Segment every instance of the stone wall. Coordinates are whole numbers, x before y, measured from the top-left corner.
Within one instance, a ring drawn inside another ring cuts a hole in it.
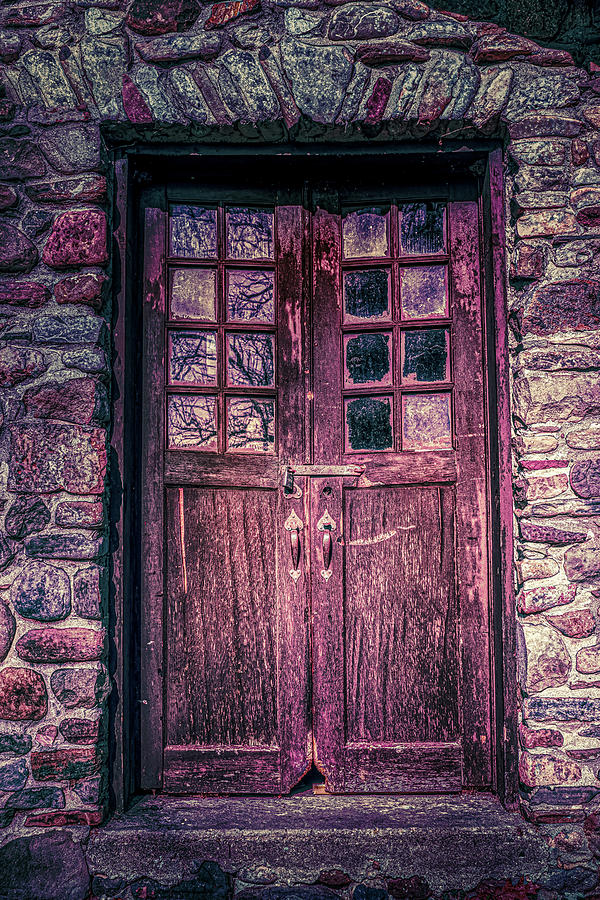
[[[594,870],[600,850],[600,410],[600,68],[577,69],[567,51],[544,48],[494,25],[432,10],[419,0],[341,3],[336,0],[228,0],[211,6],[188,0],[75,0],[3,6],[0,16],[0,380],[2,390],[0,584],[0,809],[1,843],[54,826],[69,827],[78,839],[101,822],[106,803],[107,599],[107,443],[109,434],[110,278],[106,135],[142,140],[247,141],[358,141],[505,138],[508,295],[511,329],[519,653],[522,706],[520,779],[524,815],[544,828],[559,868]]]

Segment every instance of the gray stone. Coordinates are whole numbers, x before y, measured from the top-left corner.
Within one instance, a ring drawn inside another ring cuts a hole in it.
[[[344,4],[334,12],[329,25],[328,35],[331,40],[365,40],[384,37],[395,34],[399,27],[399,19],[396,13],[388,7],[379,5],[356,2]]]
[[[44,808],[61,809],[65,807],[65,802],[64,793],[62,789],[54,787],[44,787],[42,788],[26,788],[11,796],[9,805],[11,809],[23,810]],[[2,865],[2,854],[6,850],[6,846],[0,849],[0,868]],[[56,894],[57,900],[63,896]],[[39,897],[39,894],[29,895]],[[24,900],[28,896],[24,894]],[[5,881],[3,887],[7,886]],[[12,896],[20,897],[18,894]],[[76,900],[81,900],[80,896]]]
[[[178,62],[193,59],[202,59],[207,60],[212,59],[218,54],[221,43],[221,38],[219,34],[214,32],[203,32],[198,34],[188,35],[174,35],[136,43],[136,49],[144,61],[159,64]]]
[[[77,106],[77,100],[71,88],[57,59],[52,52],[45,50],[30,50],[22,55],[20,62],[42,95],[47,108],[71,108]]]
[[[17,838],[0,848],[0,871],[4,872],[2,889],[11,900],[28,900],[33,897],[48,900],[81,900],[88,895],[90,879],[82,846],[69,833],[56,830],[49,833]],[[42,790],[53,791],[49,788]]]
[[[295,101],[302,113],[315,122],[324,123],[333,123],[341,107],[352,73],[352,62],[342,47],[321,47],[305,44],[286,38],[281,45],[281,51],[283,67],[290,82]],[[319,71],[319,78],[315,79],[315,71]]]
[[[31,562],[27,564],[14,582],[11,589],[11,600],[16,611],[24,617],[44,621],[54,621],[64,619],[69,614],[71,607],[71,593],[69,577],[63,570],[48,564]]]
[[[42,344],[63,344],[98,343],[104,336],[106,329],[104,320],[98,317],[79,315],[68,316],[70,317],[42,316],[34,322],[33,333],[33,341]]]
[[[277,99],[258,61],[257,55],[251,52],[232,50],[222,55],[218,83],[222,97],[236,119],[254,122],[280,119],[282,115]]]
[[[28,767],[26,761],[21,759],[0,765],[0,791],[13,791],[20,790],[25,786],[28,776]]]
[[[506,118],[509,122],[521,118],[526,110],[541,110],[551,108],[558,109],[573,105],[578,101],[580,94],[579,88],[574,78],[567,75],[550,71],[546,73],[531,65],[524,63],[512,66],[515,72],[515,77],[506,111]]]
[[[16,627],[15,619],[7,605],[2,601],[0,601],[0,662],[2,662],[7,656],[14,638]]]
[[[97,566],[79,570],[74,576],[73,583],[73,612],[82,617],[97,620],[101,619],[101,599],[100,570]]]
[[[529,697],[524,700],[524,720],[542,721],[591,722],[600,721],[600,699],[582,698],[555,698]]]
[[[52,691],[56,697],[67,709],[80,708],[93,708],[99,705],[108,694],[108,685],[105,669],[101,668],[65,668],[54,671],[51,676],[50,683]]]
[[[59,558],[73,560],[95,559],[104,552],[103,539],[74,534],[62,535],[41,535],[30,539],[26,545],[26,555],[31,558]]]
[[[10,537],[19,540],[44,528],[50,520],[50,511],[42,499],[24,495],[18,498],[11,507],[5,518],[5,530]]]
[[[124,41],[120,39],[112,39],[100,40],[93,36],[88,36],[81,43],[82,63],[92,90],[93,96],[102,119],[121,120],[125,118],[121,91],[123,74],[127,68],[127,58]]]
[[[105,353],[101,348],[82,348],[75,350],[64,352],[61,357],[62,362],[66,367],[92,374],[107,373],[107,365]]]
[[[30,735],[23,735],[11,733],[7,734],[0,733],[0,753],[9,753],[17,755],[23,755],[29,752],[32,746],[32,739]]]
[[[80,124],[55,127],[42,134],[40,141],[40,145],[45,157],[53,168],[62,173],[77,174],[100,169],[100,135],[98,125]]]

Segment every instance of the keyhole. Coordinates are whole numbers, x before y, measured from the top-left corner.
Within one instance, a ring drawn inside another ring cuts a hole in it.
[[[323,489],[322,492],[322,496],[328,497],[332,494],[332,490],[330,486],[326,485]]]

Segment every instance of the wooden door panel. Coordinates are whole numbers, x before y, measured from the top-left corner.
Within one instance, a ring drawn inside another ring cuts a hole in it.
[[[454,585],[454,488],[410,486],[345,490],[343,504],[345,605],[346,741],[390,742],[446,742],[456,740],[459,733],[458,705],[458,613]]]

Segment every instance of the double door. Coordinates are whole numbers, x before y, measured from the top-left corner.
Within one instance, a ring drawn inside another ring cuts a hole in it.
[[[287,793],[313,765],[324,775],[328,792],[444,792],[487,787],[492,782],[486,490],[486,447],[478,205],[468,185],[410,188],[387,181],[359,194],[333,182],[257,192],[233,186],[153,190],[145,201],[143,482],[142,786],[177,793]]]

